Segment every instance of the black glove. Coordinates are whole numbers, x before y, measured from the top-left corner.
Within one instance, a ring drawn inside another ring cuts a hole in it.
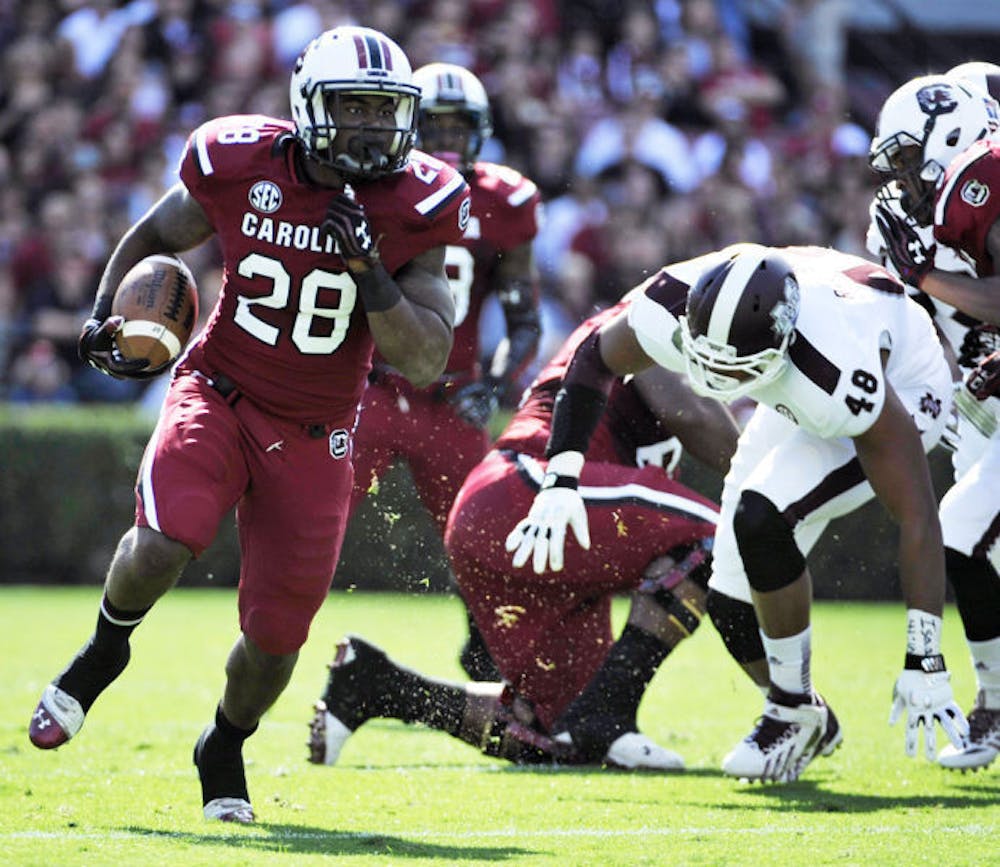
[[[321,227],[321,234],[333,237],[339,246],[342,257],[346,260],[359,260],[371,269],[380,259],[378,247],[381,236],[377,239],[373,236],[364,206],[341,193],[331,201]]]
[[[1000,395],[1000,351],[996,351],[980,362],[969,374],[966,380],[966,387],[980,401],[984,400],[991,396]]]
[[[912,286],[919,288],[922,281],[935,266],[936,245],[925,246],[911,223],[882,205],[877,205],[875,218],[886,248],[886,254],[903,281]]]
[[[967,331],[963,339],[957,358],[958,364],[964,367],[974,367],[986,357],[1000,349],[1000,327],[992,324],[980,323]]]
[[[126,359],[117,348],[114,337],[124,324],[124,318],[120,316],[110,316],[102,321],[95,318],[88,319],[84,324],[78,343],[78,354],[81,359],[102,373],[117,379],[133,379],[140,380],[153,378],[163,372],[163,367],[150,370],[148,359]]]
[[[460,418],[467,423],[477,428],[485,428],[499,407],[499,395],[503,390],[501,385],[495,381],[487,379],[464,385],[449,396],[448,401],[453,407]]]

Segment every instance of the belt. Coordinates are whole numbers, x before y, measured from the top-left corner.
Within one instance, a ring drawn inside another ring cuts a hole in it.
[[[232,380],[224,374],[216,371],[207,380],[211,387],[224,398],[228,405],[232,407],[242,398],[242,394]],[[315,439],[327,437],[328,426],[323,423],[301,425],[308,436]]]
[[[219,393],[230,406],[234,405],[241,399],[242,395],[235,384],[229,377],[222,373],[216,371],[212,373],[208,380],[211,387]]]

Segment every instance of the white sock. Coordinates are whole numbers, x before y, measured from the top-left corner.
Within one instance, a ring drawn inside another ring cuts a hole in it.
[[[811,627],[807,626],[801,633],[785,638],[770,638],[761,631],[761,635],[769,670],[770,680],[779,688],[790,693],[812,694],[810,663],[811,655]]]
[[[1000,708],[1000,637],[985,641],[968,641],[968,644],[976,675],[979,689],[984,692],[985,706],[992,709]]]

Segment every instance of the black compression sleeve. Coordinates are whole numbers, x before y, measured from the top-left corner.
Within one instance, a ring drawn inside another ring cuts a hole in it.
[[[564,451],[578,451],[584,454],[603,413],[615,376],[604,362],[600,354],[599,333],[595,331],[578,347],[568,368],[554,405],[550,435],[546,450],[546,458]]]
[[[352,277],[358,289],[362,302],[367,313],[384,312],[397,304],[402,296],[401,291],[380,261],[366,271],[358,273],[351,272]]]

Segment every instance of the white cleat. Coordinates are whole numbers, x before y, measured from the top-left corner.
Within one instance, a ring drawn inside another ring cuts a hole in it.
[[[225,797],[213,799],[203,806],[205,819],[242,824],[252,824],[256,820],[251,804],[242,798]]]
[[[628,732],[618,737],[609,747],[605,759],[606,764],[627,769],[658,770],[662,771],[685,770],[685,763],[681,756],[657,744],[643,734],[636,732]]]
[[[336,764],[344,744],[353,733],[347,726],[327,710],[325,702],[321,700],[316,702],[314,715],[310,728],[310,739],[308,744],[310,751],[309,762],[316,764],[321,764],[329,766]]]
[[[942,749],[937,760],[940,765],[951,770],[974,771],[987,767],[1000,755],[1000,709],[988,709],[983,706],[985,699],[982,690],[977,696],[976,702],[968,717],[970,731],[966,746],[960,750],[950,743]]]
[[[789,707],[768,701],[755,729],[724,758],[722,769],[727,775],[743,779],[779,782],[791,782],[797,779],[816,755],[829,755],[840,745],[842,733],[835,715],[817,695],[813,703]]]

